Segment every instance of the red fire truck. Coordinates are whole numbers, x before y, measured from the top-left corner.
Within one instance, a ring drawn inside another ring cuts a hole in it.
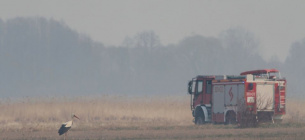
[[[256,70],[243,72],[239,75],[199,75],[192,79],[188,84],[188,92],[191,96],[191,109],[195,124],[203,124],[208,122],[215,123],[226,123],[224,124],[233,123],[240,123],[246,120],[254,120],[254,122],[267,121],[281,121],[282,117],[285,113],[286,79],[282,78],[278,70],[274,69],[264,69],[262,70]]]

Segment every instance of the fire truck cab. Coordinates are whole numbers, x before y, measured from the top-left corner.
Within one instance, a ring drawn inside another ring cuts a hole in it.
[[[271,121],[278,120],[280,121],[285,113],[286,80],[280,76],[279,70],[273,69],[264,69],[262,70],[256,70],[243,72],[239,75],[199,75],[192,79],[188,84],[188,92],[191,96],[191,109],[195,124],[203,124],[208,122],[217,123],[238,123],[244,120],[246,117],[257,122],[264,121]],[[243,116],[244,111],[245,112],[252,115]]]

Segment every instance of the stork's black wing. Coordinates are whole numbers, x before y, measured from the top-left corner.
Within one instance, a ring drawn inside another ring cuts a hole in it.
[[[66,127],[65,128],[66,124],[62,124],[62,125],[58,131],[59,135],[61,135],[67,132],[71,127]]]

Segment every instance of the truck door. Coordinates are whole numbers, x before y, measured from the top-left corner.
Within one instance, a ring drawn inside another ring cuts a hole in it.
[[[262,83],[264,84],[257,84],[256,89],[257,87],[256,92],[256,106],[258,110],[273,110],[274,104],[274,84],[268,84]]]
[[[213,99],[212,97],[213,101],[213,110],[212,108],[213,112],[212,112],[213,114],[213,121],[216,122],[224,122],[224,103],[225,86],[221,84],[215,84],[213,87],[213,95],[212,93]]]
[[[205,79],[204,82],[204,89],[203,87],[204,91],[204,95],[203,102],[205,104],[211,104],[211,100],[212,88],[212,80],[210,79]]]
[[[203,104],[203,98],[204,100],[203,93],[203,80],[199,79],[196,81],[195,92],[193,101],[193,105],[195,108],[195,106]]]

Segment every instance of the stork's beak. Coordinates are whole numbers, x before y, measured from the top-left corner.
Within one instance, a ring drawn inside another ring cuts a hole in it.
[[[72,116],[80,120],[76,115]]]

